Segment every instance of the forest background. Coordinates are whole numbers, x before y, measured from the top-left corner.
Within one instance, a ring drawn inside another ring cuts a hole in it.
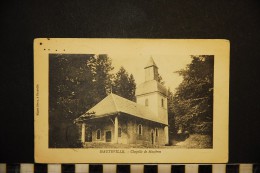
[[[114,72],[113,60],[106,54],[50,54],[49,57],[49,148],[65,148],[78,147],[80,140],[80,128],[73,121],[84,113],[112,92],[129,100],[135,101],[135,94],[136,84],[133,74],[130,74],[122,65],[117,72]],[[201,55],[197,56],[191,56],[191,63],[186,65],[186,68],[171,72],[181,75],[183,80],[173,93],[168,87],[168,106],[169,128],[170,139],[176,138],[178,131],[187,131],[190,133],[213,135],[213,90],[214,56],[210,55]],[[165,83],[162,76],[159,75],[159,82],[164,85]]]

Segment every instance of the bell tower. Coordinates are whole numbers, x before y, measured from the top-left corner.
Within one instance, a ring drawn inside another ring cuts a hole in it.
[[[145,71],[145,81],[155,80],[158,81],[158,68],[154,61],[152,57],[150,57],[150,58],[145,68],[144,67]]]
[[[167,90],[163,85],[158,82],[158,76],[159,76],[158,72],[158,68],[154,61],[152,57],[150,57],[144,69],[145,71],[145,81],[137,87],[136,92],[136,97],[137,103],[145,106],[149,108],[154,114],[150,116],[154,116],[153,118],[159,120],[157,121],[163,122],[168,125],[168,119],[167,94]]]

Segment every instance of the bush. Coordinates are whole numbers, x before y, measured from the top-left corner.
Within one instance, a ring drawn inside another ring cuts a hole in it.
[[[187,139],[187,137],[188,139],[190,135],[189,131],[186,131],[182,132],[184,131],[179,131],[177,134],[175,139],[178,141],[183,141]]]
[[[195,125],[192,125],[192,128],[193,132],[199,134],[212,135],[213,129],[213,123],[211,122],[202,122],[201,124],[197,125],[193,124]]]

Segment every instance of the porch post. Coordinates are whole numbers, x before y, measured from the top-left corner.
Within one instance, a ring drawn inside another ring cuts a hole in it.
[[[165,145],[169,144],[169,131],[168,133],[169,129],[168,131],[168,126],[166,126],[164,127],[165,137]]]
[[[82,123],[82,127],[81,131],[82,129],[81,138],[81,142],[85,142],[85,123]]]
[[[114,132],[114,139],[115,143],[118,143],[118,118],[116,115],[114,123],[114,129],[115,127]]]

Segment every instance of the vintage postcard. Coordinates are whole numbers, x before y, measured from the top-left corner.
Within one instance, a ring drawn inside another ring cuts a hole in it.
[[[229,103],[229,58],[230,44],[228,40],[206,39],[80,39],[39,38],[34,40],[34,95],[35,129],[35,162],[40,163],[226,163],[228,159],[228,125]]]

